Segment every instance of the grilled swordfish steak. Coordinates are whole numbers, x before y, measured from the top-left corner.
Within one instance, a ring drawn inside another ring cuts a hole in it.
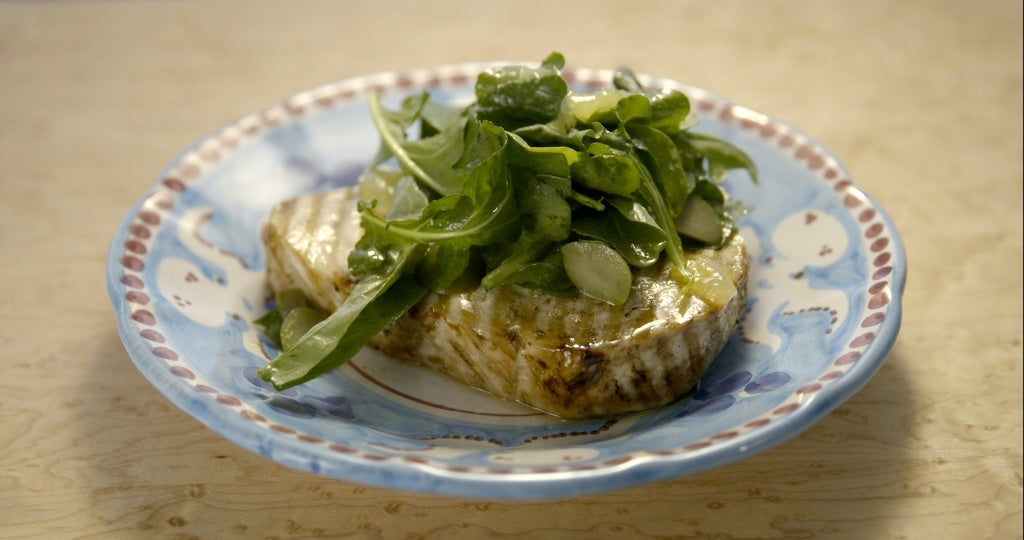
[[[666,404],[693,388],[734,331],[746,298],[747,254],[742,238],[734,233],[722,248],[687,251],[688,258],[705,259],[729,278],[738,292],[717,309],[695,295],[684,294],[668,263],[658,263],[638,273],[628,300],[618,307],[584,296],[573,298],[554,297],[514,285],[456,294],[429,293],[415,306],[367,344],[394,358],[428,366],[469,385],[565,418],[583,418],[636,411]],[[302,290],[316,307],[332,313],[358,281],[348,270],[347,255],[361,235],[355,189],[343,188],[331,192],[301,196],[281,203],[271,211],[265,234],[269,285],[275,290],[295,287]]]

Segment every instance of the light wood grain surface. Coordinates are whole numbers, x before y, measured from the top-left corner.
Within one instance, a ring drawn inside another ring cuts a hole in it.
[[[1022,534],[1022,4],[1013,1],[853,2],[778,1],[584,2],[213,2],[152,0],[141,2],[3,2],[0,6],[0,278],[3,288],[0,334],[4,360],[0,380],[0,538],[277,538],[323,536],[402,538],[810,538],[1020,538]],[[234,445],[173,406],[137,372],[120,343],[104,282],[105,256],[117,223],[172,156],[210,130],[307,87],[366,72],[475,60],[538,59],[558,49],[575,65],[610,67],[628,63],[637,70],[695,83],[794,124],[815,136],[842,159],[858,183],[888,210],[904,237],[910,268],[902,331],[889,360],[865,388],[802,435],[745,461],[684,478],[594,496],[545,502],[503,502],[428,496],[360,486],[291,470]]]

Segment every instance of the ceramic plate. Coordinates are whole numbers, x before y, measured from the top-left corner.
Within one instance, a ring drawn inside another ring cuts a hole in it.
[[[560,420],[465,387],[438,375],[365,350],[337,372],[299,387],[276,393],[254,374],[275,352],[252,322],[268,309],[260,229],[270,207],[286,197],[351,184],[377,150],[378,138],[367,113],[366,91],[377,88],[389,105],[426,87],[437,100],[465,103],[472,98],[475,77],[485,64],[465,64],[420,71],[378,74],[335,82],[301,93],[213,132],[176,157],[120,223],[109,254],[107,280],[122,339],[137,368],[170,400],[224,437],[287,466],[358,483],[422,492],[484,498],[539,499],[597,492],[682,476],[739,460],[795,436],[856,392],[877,371],[895,341],[900,322],[900,299],[907,269],[899,235],[883,209],[853,183],[839,161],[811,137],[778,120],[737,105],[708,91],[665,79],[641,77],[651,87],[670,86],[686,92],[703,118],[696,130],[719,136],[746,150],[760,167],[761,185],[753,186],[742,172],[726,180],[726,189],[755,209],[740,224],[752,254],[749,299],[738,330],[693,395],[668,406],[642,413],[583,421]],[[567,67],[564,76],[579,89],[608,86],[611,71]]]

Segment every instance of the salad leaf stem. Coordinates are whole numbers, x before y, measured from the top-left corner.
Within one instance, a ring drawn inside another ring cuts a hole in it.
[[[643,165],[635,151],[630,151],[630,157],[637,165],[641,180],[638,191],[641,197],[647,202],[649,211],[657,224],[666,234],[665,252],[670,261],[678,272],[685,277],[690,275],[686,268],[686,258],[680,237],[675,231],[674,218],[663,196],[650,172]]]
[[[444,195],[455,192],[453,188],[444,184],[427,173],[410,155],[404,148],[395,131],[388,122],[386,113],[380,100],[379,94],[373,90],[369,90],[367,97],[371,118],[381,137],[382,143],[390,152],[403,168],[434,192]]]

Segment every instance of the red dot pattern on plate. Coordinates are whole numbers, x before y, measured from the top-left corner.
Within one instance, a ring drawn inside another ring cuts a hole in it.
[[[163,185],[175,192],[184,192],[186,188],[185,183],[181,180],[177,178],[172,177],[168,177],[163,180]]]
[[[141,272],[145,266],[142,259],[134,256],[126,255],[121,258],[121,263],[126,269],[131,270],[137,272]]]
[[[131,319],[141,324],[150,326],[154,325],[156,321],[154,315],[149,311],[140,309],[135,311],[131,313]]]
[[[256,422],[266,422],[266,418],[250,410],[241,411],[242,416],[249,420]]]
[[[144,240],[148,240],[150,237],[150,230],[146,226],[139,224],[134,224],[129,227],[129,234],[140,239]]]
[[[152,211],[140,211],[137,217],[140,221],[147,225],[155,226],[160,224],[160,216],[156,213]]]
[[[144,293],[140,291],[134,290],[126,292],[125,297],[128,302],[143,305],[148,304],[150,300],[149,296]]]
[[[155,330],[147,328],[140,331],[140,336],[149,341],[157,343],[164,343],[166,340],[164,336],[159,332]]]
[[[169,361],[175,361],[179,359],[178,355],[172,350],[166,347],[158,346],[153,349],[152,352],[155,356],[162,358]]]
[[[175,375],[182,378],[191,380],[196,378],[195,374],[190,370],[183,366],[178,365],[174,365],[168,369]]]
[[[844,372],[840,370],[834,370],[836,371],[831,371],[819,377],[818,381],[829,381],[833,380],[842,376]]]
[[[144,255],[147,250],[146,246],[141,242],[137,240],[127,240],[124,245],[125,249],[129,252],[139,255]]]
[[[406,89],[419,85],[430,87],[467,84],[474,75],[464,70],[442,75],[431,72],[403,75],[383,83],[368,78],[357,81],[344,81],[299,94],[261,112],[241,119],[181,158],[159,184],[166,190],[151,197],[127,229],[131,238],[124,243],[125,252],[120,260],[124,273],[119,280],[127,289],[124,294],[130,304],[145,305],[150,301],[141,275],[146,267],[144,260],[155,231],[163,222],[161,214],[171,209],[175,196],[187,190],[189,183],[201,177],[204,170],[223,159],[233,150],[289,119],[360,98],[370,87],[385,91]],[[875,255],[869,292],[873,295],[859,327],[871,328],[883,323],[889,300],[887,276],[892,273],[892,246],[878,212],[873,208],[860,209],[868,201],[843,174],[823,149],[781,124],[736,106],[698,95],[690,97],[700,113],[719,117],[772,142],[827,182],[831,182],[835,191],[841,193],[844,206],[855,212],[856,221],[863,227],[862,234]],[[827,384],[838,379],[861,358],[863,349],[874,341],[876,333],[868,332],[854,337],[833,363],[833,369],[822,375],[817,382],[801,386],[790,400],[767,414],[747,422],[739,429],[728,430],[674,450],[647,452],[653,456],[669,456],[703,450],[773,424],[774,419],[798,411],[807,401],[807,396],[815,394]],[[428,459],[412,456],[390,456],[367,452],[319,438],[273,422],[249,408],[240,398],[223,393],[203,381],[193,372],[179,363],[172,363],[167,369],[183,381],[190,382],[196,391],[213,397],[217,404],[237,410],[243,418],[307,444],[318,445],[335,452],[357,455],[369,461],[399,460],[422,465],[431,464]],[[166,342],[165,336],[153,327],[159,324],[151,311],[137,308],[130,317],[140,325],[139,335],[155,345],[152,350],[154,356],[170,363],[179,361],[178,355]],[[524,472],[536,474],[591,470],[617,467],[633,461],[634,455],[625,455],[590,464],[576,464],[563,467],[534,467]],[[447,464],[449,472],[510,475],[514,469],[499,467],[476,468]],[[567,79],[595,88],[604,87],[607,81],[595,76],[578,77],[572,68],[563,70]],[[581,432],[566,435],[594,434]]]

